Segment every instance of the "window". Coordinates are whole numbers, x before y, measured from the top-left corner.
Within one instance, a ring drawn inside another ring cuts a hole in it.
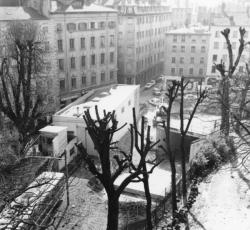
[[[200,64],[204,64],[204,57],[201,57],[200,60]]]
[[[63,52],[63,41],[61,39],[57,41],[58,47],[58,52]]]
[[[60,90],[63,91],[65,90],[65,81],[66,80],[62,79],[60,81]]]
[[[74,39],[72,37],[70,40],[70,50],[74,50],[75,48],[74,43]]]
[[[76,89],[76,79],[77,78],[73,77],[71,79],[71,87],[72,89]]]
[[[108,24],[108,25],[110,29],[114,29],[116,26],[116,25],[115,21],[110,21]]]
[[[177,35],[174,35],[173,38],[173,42],[177,42]]]
[[[105,64],[105,53],[101,53],[101,64]]]
[[[82,56],[81,59],[81,66],[84,67],[86,66],[86,56]]]
[[[181,38],[181,42],[185,42],[185,35],[182,35]]]
[[[110,35],[110,45],[111,47],[114,46],[114,35]]]
[[[71,33],[75,31],[76,31],[76,24],[74,23],[68,23],[67,26],[67,30]]]
[[[212,57],[213,62],[217,61],[217,55],[213,55],[213,59]]]
[[[179,71],[179,75],[183,75],[183,68],[180,68]]]
[[[91,57],[91,65],[95,65],[96,63],[95,58],[95,54],[92,54]]]
[[[215,73],[216,72],[216,68],[213,64],[212,68],[211,73]]]
[[[59,59],[58,62],[59,70],[62,71],[64,70],[64,59]]]
[[[114,71],[110,71],[110,81],[113,81],[114,79]]]
[[[62,24],[58,23],[56,26],[56,28],[57,32],[61,32],[62,30]]]
[[[172,57],[172,63],[176,63],[176,58],[174,57]]]
[[[83,75],[82,78],[82,86],[86,86],[86,75]]]
[[[124,113],[125,109],[126,108],[122,107],[121,112],[122,113]]]
[[[87,23],[79,23],[78,26],[78,30],[81,31],[86,31],[87,29]]]
[[[171,74],[173,74],[174,76],[175,72],[175,68],[171,68]]]
[[[99,23],[99,28],[101,29],[105,29],[105,21],[104,23],[103,21]]]
[[[85,38],[83,36],[80,41],[81,41],[81,49],[85,49],[86,48],[85,45]]]
[[[95,37],[91,37],[91,45],[90,43],[91,47],[91,48],[95,48]]]
[[[215,32],[215,36],[217,39],[220,35],[220,32],[218,31]]]
[[[101,36],[100,44],[101,48],[105,47],[105,36]]]
[[[110,52],[110,63],[114,63],[114,52]]]
[[[195,53],[195,46],[191,46],[191,52],[194,53]]]
[[[202,46],[201,48],[201,52],[204,53],[206,52],[206,50],[205,46]]]
[[[206,43],[206,40],[204,39],[203,38],[202,43]]]
[[[214,49],[219,49],[219,42],[214,42]]]
[[[194,57],[191,57],[190,60],[190,64],[194,64]]]
[[[176,52],[177,50],[177,46],[172,46],[172,52]]]
[[[184,57],[180,57],[180,63],[183,64],[184,64]]]
[[[101,82],[105,82],[105,72],[102,72],[101,75]]]
[[[192,43],[196,43],[196,39],[192,39],[191,43],[192,41]]]
[[[90,24],[90,28],[93,29],[95,29],[95,22],[91,22]]]
[[[181,46],[181,52],[185,52],[185,46]]]
[[[226,54],[222,56],[222,59],[224,62],[227,61],[227,55]]]
[[[192,75],[193,73],[193,68],[190,68],[189,70],[189,74]]]
[[[203,75],[203,69],[201,67],[199,70],[199,75]]]
[[[75,69],[75,57],[71,57],[70,61],[71,69]]]
[[[227,49],[227,43],[225,41],[223,44],[223,48],[226,49]]]
[[[96,84],[96,74],[94,73],[92,73],[91,78],[91,83],[92,85]]]

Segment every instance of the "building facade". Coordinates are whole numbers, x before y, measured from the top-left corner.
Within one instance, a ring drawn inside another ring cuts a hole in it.
[[[210,31],[211,35],[210,42],[210,48],[208,53],[207,72],[207,76],[212,77],[220,77],[220,73],[216,70],[215,65],[221,63],[221,61],[225,63],[226,69],[227,67],[229,62],[229,58],[227,46],[226,41],[224,37],[221,33],[225,28],[229,28],[230,30],[230,41],[232,46],[233,56],[234,61],[238,54],[239,41],[240,35],[239,30],[239,26],[232,26],[226,25],[228,26],[220,25],[222,26],[213,25],[215,26],[211,26]],[[241,73],[245,72],[245,62],[249,62],[250,54],[249,50],[249,46],[250,45],[246,46],[243,52],[239,63],[237,68],[235,72]],[[245,41],[249,41],[250,37],[250,27],[249,25],[245,27],[246,31],[246,33],[244,37]]]
[[[52,5],[50,13],[50,19],[54,24],[55,37],[57,54],[57,68],[60,85],[60,96],[62,102],[73,100],[89,89],[107,85],[117,82],[117,14],[116,10],[109,8],[92,4],[88,5],[83,5],[84,1],[76,1],[66,6],[56,2]]]
[[[151,1],[120,1],[116,4],[112,4],[108,0],[107,5],[117,9],[119,13],[118,32],[118,83],[140,84],[144,84],[148,81],[155,78],[161,74],[163,70],[164,56],[164,33],[170,29],[171,25],[171,14],[167,6],[162,6],[158,3],[153,4]]]
[[[181,76],[195,78],[204,78],[206,73],[207,65],[207,56],[209,48],[209,44],[210,34],[207,29],[203,28],[189,28],[187,29],[179,29],[167,32],[166,34],[165,47],[166,53],[164,74],[168,76]]]

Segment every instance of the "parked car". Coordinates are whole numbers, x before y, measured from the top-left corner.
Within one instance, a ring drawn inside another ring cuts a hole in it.
[[[144,88],[147,89],[151,88],[153,85],[152,83],[147,83]]]
[[[149,102],[151,105],[158,106],[160,104],[161,100],[158,98],[153,98],[149,100]]]
[[[196,98],[196,96],[191,94],[186,94],[185,96],[184,94],[184,99],[187,100],[195,100]]]
[[[150,84],[151,82],[153,86],[154,84],[155,86],[156,82],[155,80],[151,80]]]
[[[157,87],[154,87],[153,90],[153,95],[158,96],[162,95],[161,94],[161,90]]]

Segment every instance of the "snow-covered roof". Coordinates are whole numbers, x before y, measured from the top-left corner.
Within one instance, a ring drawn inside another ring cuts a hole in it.
[[[60,112],[60,116],[66,117],[83,118],[84,112],[88,109],[89,109],[92,116],[95,117],[95,107],[97,104],[99,111],[107,110],[105,111],[111,112],[121,105],[126,98],[133,93],[135,89],[136,89],[140,86],[136,85],[118,85],[114,87],[113,87],[108,91],[99,93],[99,95],[94,95],[94,96],[93,100],[89,100],[84,103],[80,104],[74,105],[61,113]],[[97,99],[98,96],[98,101]]]
[[[56,134],[64,130],[67,130],[67,127],[61,126],[47,126],[43,128],[38,131],[40,132],[44,133],[43,132]]]
[[[201,135],[206,135],[210,134],[216,130],[218,130],[220,121],[220,116],[212,115],[201,114],[197,114],[193,119],[190,126],[189,131],[190,132]],[[180,120],[178,119],[171,119],[171,128],[174,128],[180,130]],[[188,121],[186,118],[184,121],[184,127],[186,127]]]
[[[51,13],[91,13],[102,12],[107,13],[105,12],[116,13],[117,11],[117,10],[107,7],[99,5],[93,4],[88,5],[84,5],[81,7],[75,7],[71,4],[67,6],[63,7],[61,7],[56,3],[58,2],[53,1],[52,4]]]
[[[30,7],[21,7],[17,6],[13,7],[4,7],[0,6],[0,21],[4,21],[21,20],[46,20],[48,19],[44,16],[40,15],[37,11]]]
[[[200,34],[205,35],[209,35],[210,33],[208,29],[208,27],[193,27],[189,28],[182,28],[168,31],[166,34],[195,34],[199,35]]]

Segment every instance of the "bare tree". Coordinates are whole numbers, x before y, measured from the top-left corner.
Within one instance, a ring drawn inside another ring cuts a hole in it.
[[[186,161],[187,153],[185,147],[185,143],[187,134],[189,130],[190,126],[198,107],[203,101],[207,96],[207,91],[205,90],[202,91],[200,86],[200,90],[197,93],[197,98],[194,104],[194,106],[188,118],[186,126],[184,124],[184,98],[185,90],[189,82],[184,83],[184,77],[182,77],[180,83],[181,100],[180,101],[180,114],[179,112],[180,118],[180,123],[181,143],[180,142],[181,150],[181,156],[182,176],[182,190],[183,204],[186,205],[187,201],[187,186],[186,165]]]
[[[42,115],[43,99],[44,92],[39,91],[39,86],[36,82],[43,67],[43,56],[45,52],[44,43],[40,40],[42,36],[39,36],[38,26],[31,22],[16,22],[8,24],[4,39],[5,53],[3,58],[1,59],[0,68],[0,111],[13,123],[19,134],[20,152],[23,156],[25,147],[33,133],[36,131],[36,121]]]
[[[87,129],[97,151],[101,166],[101,169],[98,169],[91,157],[82,143],[77,145],[78,148],[91,173],[96,176],[102,184],[107,194],[108,202],[108,217],[107,230],[118,230],[119,201],[119,197],[129,183],[142,181],[147,184],[146,180],[149,178],[145,175],[152,173],[154,169],[160,163],[155,163],[148,171],[146,167],[146,157],[149,152],[157,143],[152,144],[150,140],[150,128],[147,129],[146,143],[144,145],[144,123],[142,118],[142,130],[139,134],[135,120],[134,125],[130,125],[131,141],[131,149],[129,154],[123,151],[119,151],[115,145],[117,142],[112,141],[114,134],[126,125],[125,124],[118,128],[118,122],[115,117],[115,111],[109,112],[103,111],[103,118],[100,117],[97,106],[95,108],[95,113],[96,119],[92,118],[89,110],[85,111],[84,119],[87,126]],[[118,187],[115,187],[114,182],[124,171],[129,171],[129,174],[121,183]],[[135,139],[135,146],[141,158],[137,166],[133,162],[133,147],[134,141]],[[117,167],[112,170],[111,165],[112,158],[116,163]],[[138,145],[140,135],[141,141],[141,146]],[[135,111],[133,108],[134,120],[135,118]],[[149,189],[146,193],[146,197],[148,195]],[[117,153],[113,152],[117,149]]]
[[[171,186],[172,206],[172,215],[173,219],[174,219],[177,208],[176,187],[176,170],[175,159],[175,155],[171,148],[170,131],[171,126],[170,121],[171,123],[171,112],[173,104],[177,96],[180,84],[176,81],[172,81],[172,85],[169,86],[168,91],[166,95],[168,98],[168,108],[164,107],[163,108],[166,113],[166,123],[164,120],[163,125],[163,127],[165,132],[165,136],[166,136],[164,140],[166,143],[166,148],[162,146],[159,147],[165,152],[166,156],[169,160],[171,169]]]
[[[230,81],[233,77],[233,75],[239,63],[242,54],[244,50],[245,46],[249,44],[248,42],[246,43],[244,39],[244,34],[245,36],[246,30],[240,26],[239,31],[240,35],[238,53],[236,58],[234,62],[233,58],[233,54],[231,42],[229,37],[230,33],[230,29],[229,28],[225,29],[221,32],[225,39],[227,44],[229,59],[228,67],[226,68],[225,64],[221,61],[221,63],[219,64],[215,64],[216,69],[220,72],[221,78],[219,90],[220,99],[221,107],[221,130],[224,132],[225,136],[229,136],[230,126],[230,100],[229,96],[230,92]]]

